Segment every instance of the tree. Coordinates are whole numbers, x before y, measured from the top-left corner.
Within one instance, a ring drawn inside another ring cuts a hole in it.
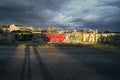
[[[3,29],[0,29],[0,34],[3,34],[4,33]]]
[[[19,38],[19,34],[15,34],[15,40],[17,40],[18,42]]]
[[[110,31],[104,31],[104,33],[110,33]]]
[[[16,30],[12,31],[12,33],[26,33],[26,31],[22,30]]]

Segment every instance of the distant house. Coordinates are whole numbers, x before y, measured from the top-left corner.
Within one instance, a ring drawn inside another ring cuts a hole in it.
[[[0,26],[0,30],[1,29],[8,32],[17,31],[22,30],[23,31],[32,32],[34,29],[31,27],[25,27],[21,25],[13,24],[9,25]]]
[[[9,30],[10,32],[16,30],[17,30],[21,29],[14,24],[10,24],[12,25],[8,25],[10,26],[6,29]]]
[[[7,32],[15,31],[13,30],[17,30],[21,29],[14,24],[10,24],[12,25],[4,25],[0,26],[0,30],[1,28],[4,32],[8,31]]]

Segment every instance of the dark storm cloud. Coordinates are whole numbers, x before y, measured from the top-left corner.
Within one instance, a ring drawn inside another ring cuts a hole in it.
[[[41,25],[44,27],[48,25],[49,24],[53,24],[58,28],[63,28],[63,29],[67,28],[71,29],[78,28],[97,28],[101,30],[104,29],[120,31],[119,25],[120,21],[120,1],[118,0],[0,0],[0,24],[10,24],[14,23],[26,25],[32,26],[36,26]]]
[[[16,22],[23,21],[24,22],[26,18],[28,18],[29,15],[32,15],[29,17],[33,17],[31,16],[35,17],[35,15],[28,14],[25,12],[30,11],[32,11],[34,8],[34,6],[22,4],[21,3],[17,3],[13,1],[1,1],[0,6],[0,18],[1,22],[7,23],[12,22]]]
[[[60,9],[60,4],[59,6],[60,2],[62,5],[63,1],[59,0],[18,0],[20,1],[16,0],[0,0],[0,21],[1,25],[3,23],[22,23],[27,25],[28,24],[35,25],[37,22],[37,24],[39,23],[43,23],[47,22],[48,19],[45,16],[46,13],[42,12],[45,10],[50,10],[55,11]]]
[[[120,4],[119,5],[120,1],[118,0],[100,0],[95,2],[95,0],[91,1],[93,0],[86,0],[89,2],[90,1],[91,3],[91,4],[87,4],[86,2],[86,5],[88,5],[81,8],[79,9],[82,9],[80,13],[79,11],[80,14],[78,14],[78,17],[72,19],[74,20],[70,21],[76,24],[82,23],[83,25],[78,26],[78,28],[98,28],[100,30],[106,30],[115,31],[113,30],[118,31],[120,31],[120,7],[119,8]],[[85,9],[89,9],[88,10],[84,12]],[[92,4],[93,3],[94,3],[93,6]]]

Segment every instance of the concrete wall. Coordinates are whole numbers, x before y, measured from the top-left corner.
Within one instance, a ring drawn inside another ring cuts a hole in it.
[[[102,42],[107,41],[116,41],[114,40],[119,41],[120,39],[120,34],[110,33],[98,33],[100,34],[96,33],[98,34],[94,33],[78,33],[76,34],[66,34],[66,40],[65,38],[64,42],[69,43],[69,42],[74,43],[86,43],[84,42],[89,43],[93,43],[100,42],[104,41]]]
[[[107,34],[103,33],[98,34],[94,33],[72,33],[70,34],[64,34],[65,36],[64,40],[61,42],[66,43],[81,43],[85,44],[86,43],[90,44],[93,43],[100,42],[111,41],[109,42],[116,41],[120,41],[120,34],[110,33],[105,33]],[[32,34],[34,35],[33,40],[34,41],[36,41],[42,43],[46,42],[46,40],[44,38],[44,34]],[[14,36],[16,35],[13,34],[9,34],[11,35],[7,36],[8,38],[6,39],[8,39],[11,40],[9,39],[14,40]],[[53,43],[55,42],[53,41],[52,41]],[[49,42],[48,40],[47,42]]]

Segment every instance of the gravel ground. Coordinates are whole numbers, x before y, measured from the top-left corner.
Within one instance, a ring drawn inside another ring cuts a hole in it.
[[[20,46],[16,47],[8,47],[9,49],[6,48],[6,47],[3,49],[1,50],[3,51],[2,54],[4,54],[4,57],[1,58],[6,58],[8,55],[8,53],[10,58],[6,65],[2,65],[3,69],[5,66],[4,72],[2,73],[0,73],[2,75],[0,80],[20,80],[20,78],[22,67],[23,62],[25,53],[24,48],[20,49],[22,48]],[[0,51],[0,55],[1,57],[1,53]],[[5,61],[4,63],[6,63]]]
[[[25,46],[21,45],[23,46],[0,46],[0,80],[120,80],[120,76],[119,78],[120,72],[120,53],[119,49],[118,51],[105,49],[87,48],[83,47],[85,48],[56,48],[58,47],[50,48],[44,48],[36,46]]]

